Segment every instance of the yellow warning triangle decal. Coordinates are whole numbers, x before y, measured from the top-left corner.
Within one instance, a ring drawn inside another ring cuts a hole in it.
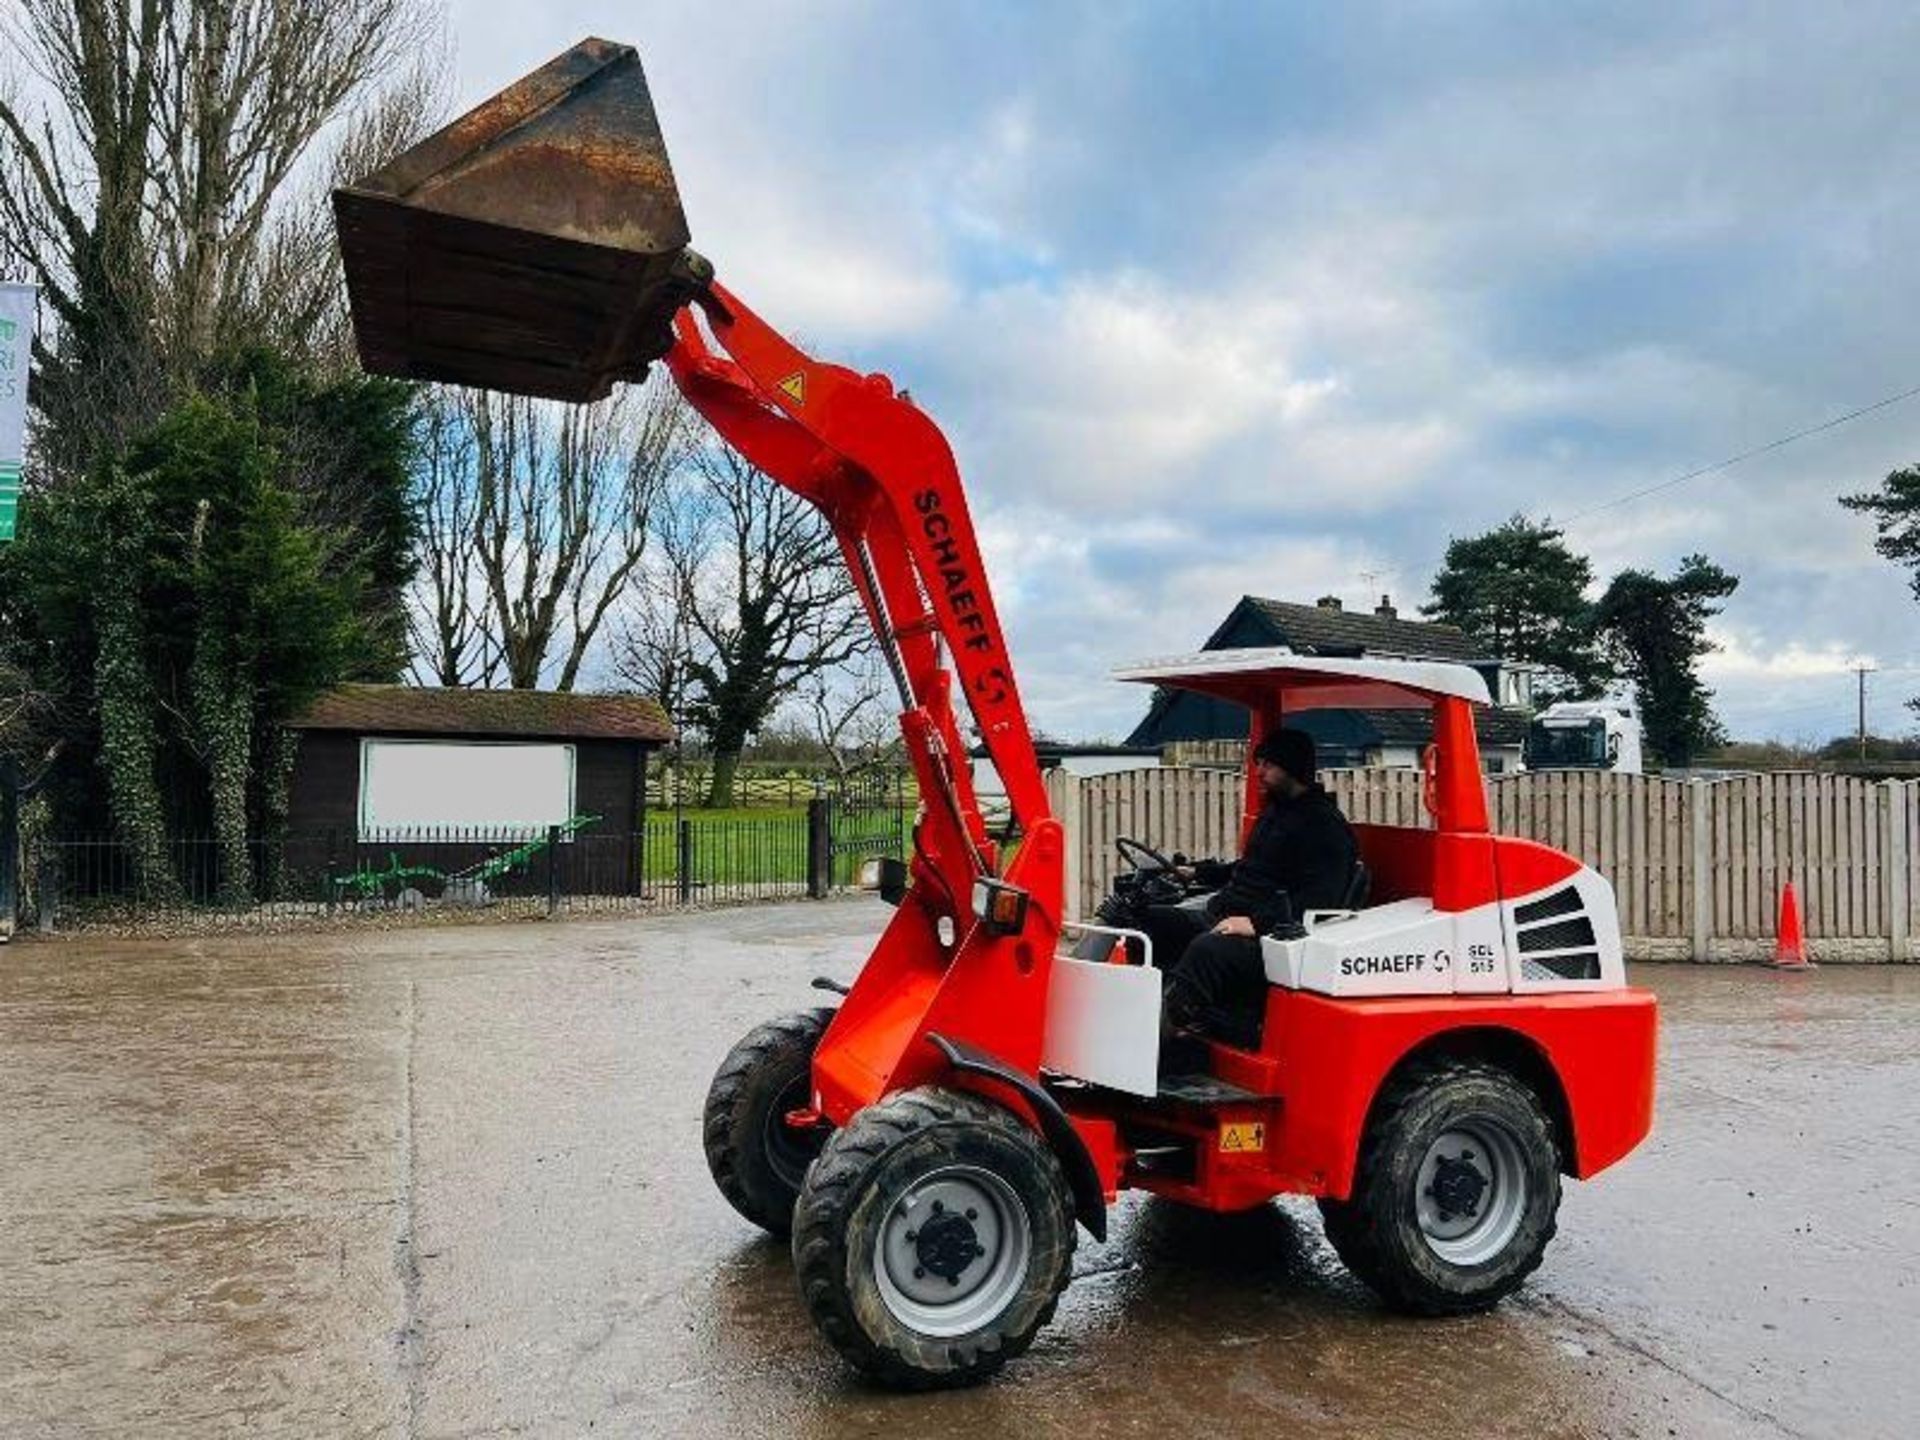
[[[797,406],[804,405],[806,396],[806,379],[804,371],[797,371],[777,382],[777,388]]]

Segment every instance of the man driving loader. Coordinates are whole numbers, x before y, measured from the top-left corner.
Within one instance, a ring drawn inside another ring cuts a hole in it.
[[[1167,978],[1163,1014],[1168,1032],[1203,1031],[1234,1044],[1257,1045],[1266,981],[1259,936],[1290,924],[1309,910],[1337,908],[1344,903],[1359,853],[1355,836],[1331,795],[1318,783],[1314,741],[1302,729],[1280,728],[1266,735],[1254,752],[1264,803],[1238,862],[1201,861],[1180,870],[1202,885],[1218,886],[1203,907],[1157,905],[1148,912],[1146,928]],[[1162,1046],[1168,1064],[1178,1066],[1188,1058],[1185,1046]]]

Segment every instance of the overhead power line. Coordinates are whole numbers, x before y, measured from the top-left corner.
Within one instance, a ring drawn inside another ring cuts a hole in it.
[[[1822,423],[1807,427],[1724,459],[1624,494],[1569,516],[1559,517],[1560,523],[1569,523],[1728,469],[1746,461],[1777,450],[1805,438],[1837,428],[1850,422],[1920,395],[1920,386],[1915,386],[1860,407]]]
[[[1919,384],[1854,409],[1826,421],[1804,428],[1728,457],[1620,495],[1570,515],[1541,517],[1562,526],[1729,469],[1747,461],[1783,448],[1798,441],[1839,427],[1866,416],[1920,396]],[[1446,564],[1444,554],[1428,560],[1423,568],[1434,569]]]

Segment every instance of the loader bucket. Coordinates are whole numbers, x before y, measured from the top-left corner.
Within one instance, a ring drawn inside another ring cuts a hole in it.
[[[599,399],[619,380],[636,381],[671,347],[671,317],[697,289],[692,272],[705,264],[686,251],[689,233],[637,52],[629,46],[589,38],[358,182],[334,191],[335,212],[357,342],[365,369],[379,374],[456,383],[570,401]]]

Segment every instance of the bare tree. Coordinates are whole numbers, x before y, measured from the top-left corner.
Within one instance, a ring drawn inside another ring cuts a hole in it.
[[[640,693],[657,699],[682,733],[698,725],[692,712],[694,635],[691,614],[669,570],[643,576],[616,627],[613,650],[613,668],[622,681]]]
[[[40,284],[56,323],[38,343],[36,404],[55,466],[82,464],[145,424],[177,382],[224,337],[257,335],[263,274],[313,274],[313,194],[301,219],[285,207],[290,179],[328,125],[365,105],[382,140],[423,123],[433,86],[404,68],[431,50],[439,12],[417,0],[12,0],[4,30],[17,60],[0,96],[0,250]]]
[[[268,340],[330,369],[352,369],[358,364],[331,202],[332,188],[365,177],[429,132],[447,109],[448,73],[439,48],[427,46],[415,64],[366,96],[334,128],[338,141],[324,163],[300,168],[288,188],[287,202],[275,210],[252,250],[249,283],[230,289],[219,318],[220,342],[243,337]]]
[[[838,672],[823,671],[810,678],[801,689],[812,735],[825,750],[843,791],[856,775],[875,768],[893,753],[900,737],[897,724],[884,700],[891,688],[877,653],[870,649]]]
[[[656,506],[686,452],[689,411],[665,379],[592,406],[567,406],[481,391],[446,392],[429,427],[417,483],[423,529],[421,567],[414,594],[415,669],[446,684],[497,683],[531,689],[551,675],[556,689],[571,690],[610,611],[637,581],[648,547]]]
[[[415,513],[420,527],[416,550],[419,559],[408,607],[411,671],[416,683],[453,687],[493,685],[498,671],[498,647],[489,643],[477,557],[478,488],[473,482],[474,465],[472,436],[456,400],[446,391],[432,392],[421,406],[414,476]]]
[[[54,740],[59,711],[58,697],[35,680],[25,669],[0,656],[0,764],[24,765],[46,750]]]
[[[817,510],[721,445],[698,450],[692,467],[695,480],[678,527],[662,536],[664,558],[689,641],[683,661],[690,689],[686,711],[709,737],[714,762],[708,805],[730,805],[741,751],[781,704],[809,679],[862,653],[872,644],[833,533]]]

